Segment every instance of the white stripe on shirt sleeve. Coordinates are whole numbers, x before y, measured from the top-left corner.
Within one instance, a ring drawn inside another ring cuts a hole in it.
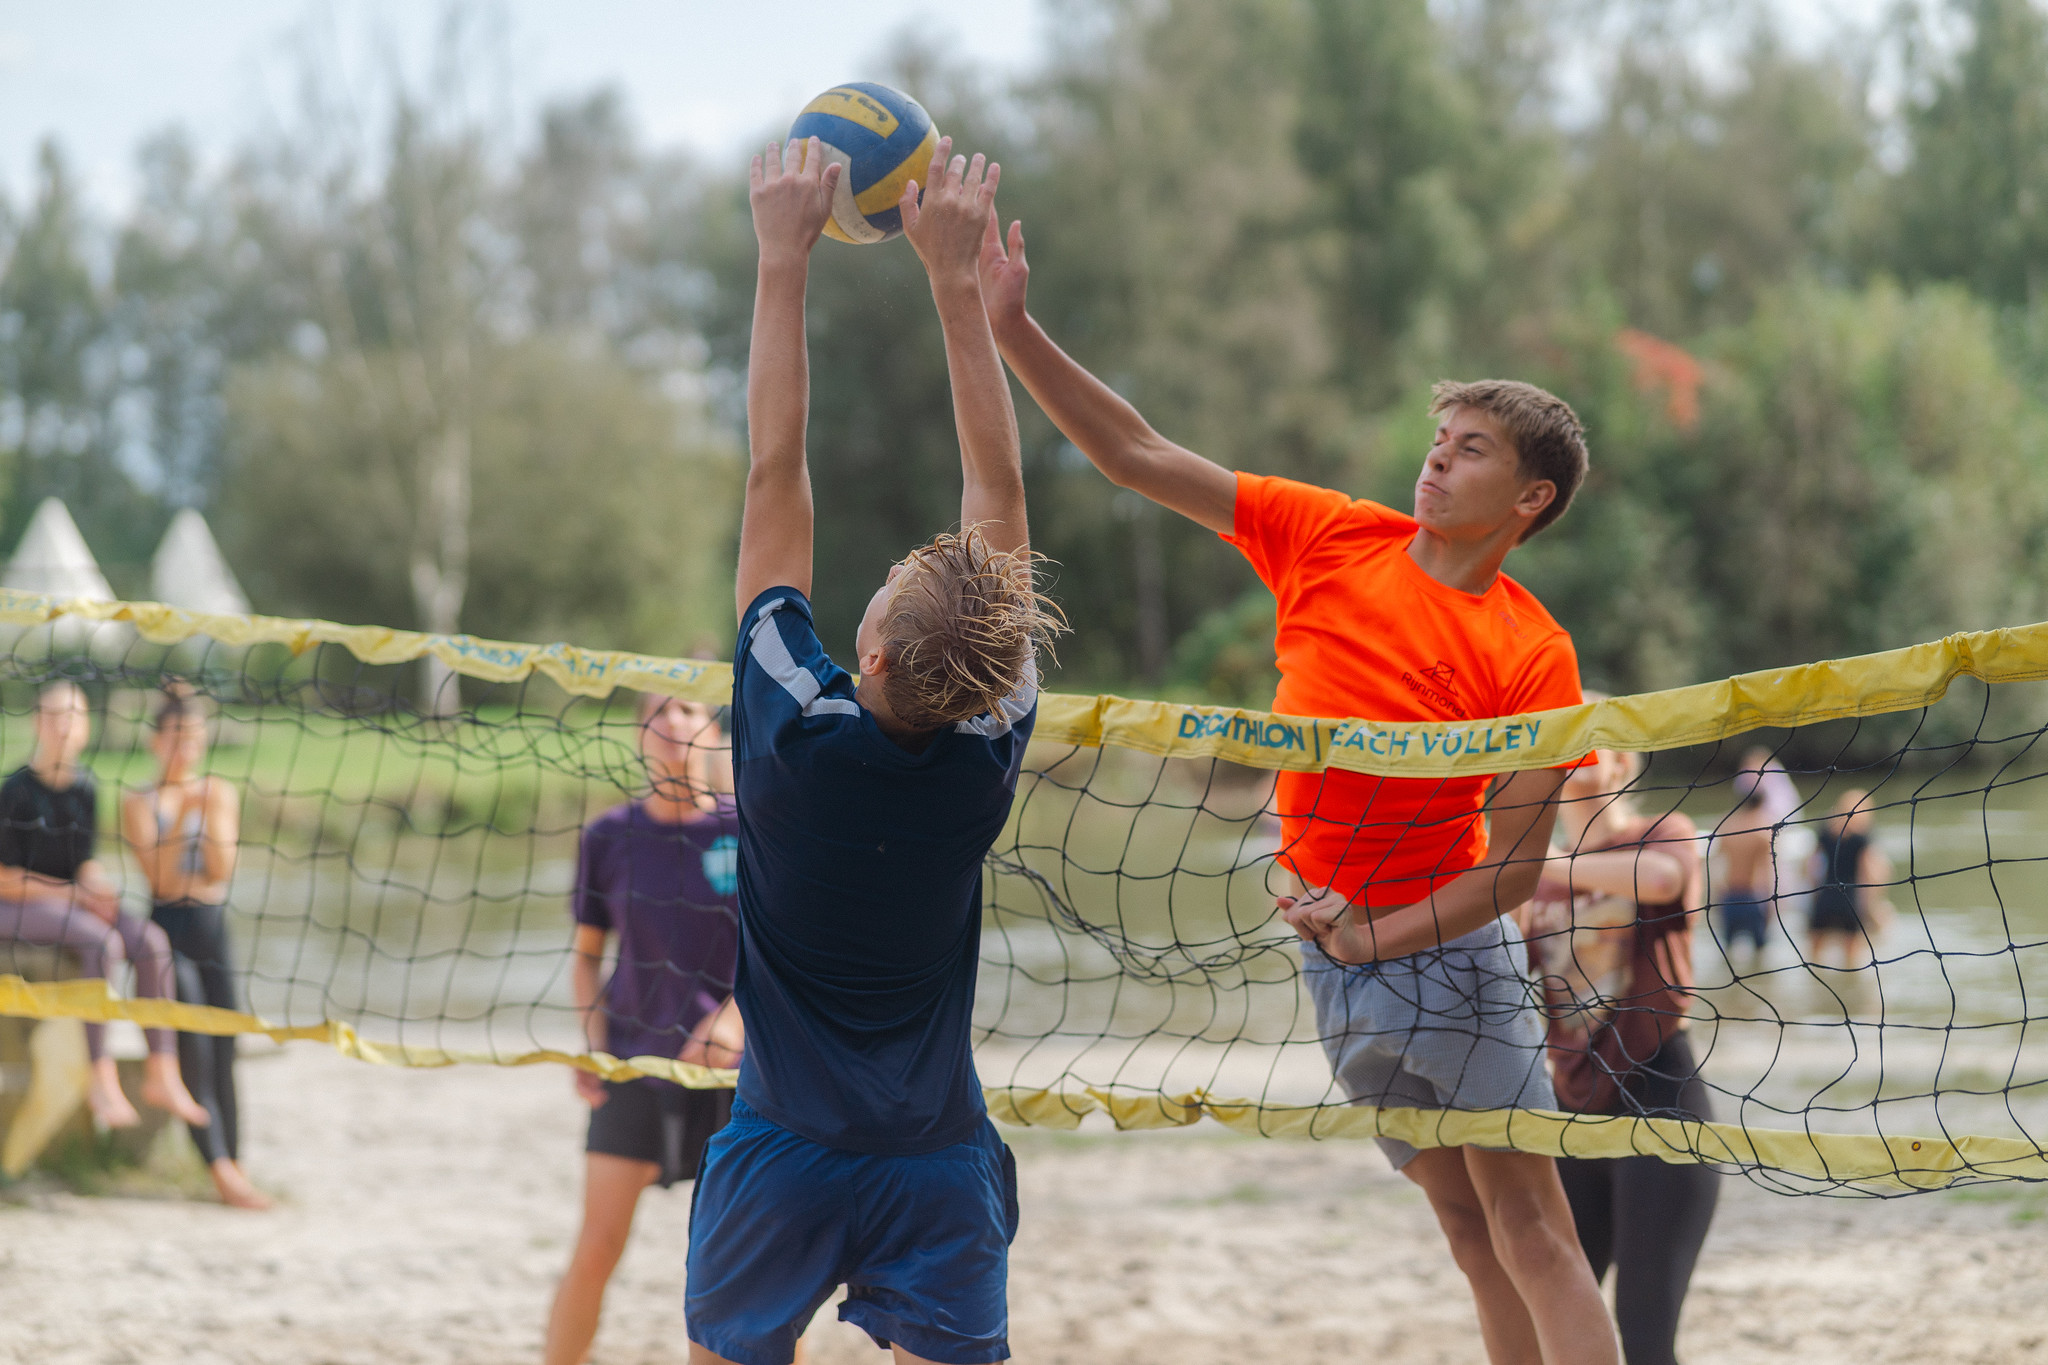
[[[811,672],[797,664],[773,622],[773,613],[788,604],[788,598],[779,598],[763,605],[751,634],[750,653],[755,663],[787,691],[798,704],[803,715],[838,714],[858,716],[861,709],[856,702],[847,699],[823,697],[821,684]]]

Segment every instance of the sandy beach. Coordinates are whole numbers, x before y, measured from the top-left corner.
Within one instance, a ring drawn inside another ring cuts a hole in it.
[[[14,1187],[0,1206],[0,1361],[10,1365],[479,1365],[536,1360],[541,1321],[576,1228],[583,1115],[560,1068],[387,1071],[297,1044],[252,1056],[244,1067],[247,1168],[281,1203],[269,1214],[247,1214],[180,1197],[79,1197],[38,1181]],[[1241,1138],[1212,1125],[1170,1134],[1004,1132],[1019,1153],[1024,1219],[1012,1259],[1012,1343],[1020,1362],[1203,1365],[1265,1361],[1431,1365],[1482,1360],[1464,1289],[1422,1200],[1367,1143],[1287,1143]],[[2009,1186],[1885,1201],[1785,1197],[1730,1179],[1689,1303],[1681,1353],[1689,1363],[2048,1362],[2048,1188]],[[614,1284],[595,1358],[602,1365],[654,1365],[686,1359],[682,1287],[689,1196],[682,1187],[644,1199],[634,1245]],[[826,1309],[807,1338],[819,1365],[886,1358]]]

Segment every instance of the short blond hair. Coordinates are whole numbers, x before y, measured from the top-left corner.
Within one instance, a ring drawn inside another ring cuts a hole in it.
[[[943,533],[910,554],[885,606],[880,628],[882,651],[888,662],[882,694],[899,721],[918,730],[934,729],[993,712],[1031,677],[1037,650],[1067,628],[1058,607],[1034,588],[1035,566],[1041,558],[1027,549],[1000,551],[990,548],[977,525],[956,534]]]

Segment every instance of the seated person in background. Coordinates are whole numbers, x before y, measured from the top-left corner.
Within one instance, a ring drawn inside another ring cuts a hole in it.
[[[734,801],[719,790],[726,747],[712,708],[696,703],[643,694],[639,706],[639,744],[649,783],[648,794],[599,816],[583,830],[572,902],[576,928],[571,985],[591,1049],[622,1058],[651,1055],[727,1069],[739,1064],[743,1029],[731,999],[737,952],[737,821]],[[578,1365],[587,1357],[597,1329],[605,1287],[625,1249],[640,1193],[650,1185],[694,1180],[706,1141],[729,1120],[732,1090],[688,1088],[650,1076],[615,1083],[578,1069],[575,1088],[592,1110],[587,1140],[584,1219],[576,1248],[552,1306],[545,1345],[547,1365]],[[617,964],[600,1000],[600,976],[608,938],[617,939]]]
[[[31,762],[0,783],[0,940],[67,949],[77,954],[84,974],[112,979],[123,960],[134,963],[140,996],[169,999],[174,996],[172,956],[165,934],[158,926],[120,913],[118,889],[95,858],[97,826],[96,789],[91,775],[78,763],[90,735],[90,715],[83,691],[67,680],[42,688],[35,712],[35,746]],[[142,1099],[199,1128],[211,1118],[189,1093],[180,1074],[172,1031],[150,1028]],[[84,1027],[92,1067],[87,1100],[95,1116],[108,1127],[134,1126],[140,1118],[121,1091],[115,1060],[104,1052],[104,1025],[88,1022]]]
[[[1641,767],[1638,755],[1602,750],[1593,765],[1575,770],[1563,786],[1559,830],[1564,851],[1550,856],[1535,898],[1521,915],[1550,1020],[1547,1040],[1558,1107],[1566,1112],[1711,1120],[1712,1112],[1685,1030],[1692,981],[1691,934],[1704,900],[1698,830],[1683,813],[1650,818],[1636,810],[1628,788]],[[1582,1248],[1597,1278],[1615,1267],[1615,1310],[1627,1365],[1675,1365],[1674,1346],[1680,1312],[1717,1200],[1718,1174],[1701,1164],[1670,1164],[1646,1155],[1611,1159],[1560,1159],[1558,1168]]]
[[[1769,800],[1764,780],[1755,772],[1738,773],[1735,786],[1741,803],[1714,834],[1713,843],[1723,860],[1723,884],[1719,900],[1721,916],[1720,935],[1724,947],[1732,951],[1742,938],[1751,940],[1751,964],[1759,963],[1765,951],[1768,932],[1775,915],[1777,884],[1775,855],[1776,827],[1766,816]]]
[[[1817,875],[1810,912],[1808,962],[1825,966],[1831,950],[1838,948],[1842,967],[1852,970],[1865,965],[1873,956],[1872,940],[1888,931],[1895,913],[1883,889],[1892,878],[1889,860],[1872,838],[1873,819],[1868,791],[1853,789],[1843,794],[1832,815],[1818,834]]]
[[[174,957],[176,991],[183,1002],[240,1010],[227,936],[226,903],[237,858],[240,806],[237,788],[223,777],[200,774],[207,748],[207,718],[189,689],[177,684],[167,687],[156,715],[152,745],[158,768],[156,785],[123,796],[122,833],[150,885],[153,902],[152,921],[166,936]],[[180,1033],[176,1037],[183,1080],[211,1119],[189,1129],[225,1205],[256,1210],[268,1208],[271,1201],[251,1184],[239,1166],[238,1107],[234,1075],[236,1036]]]

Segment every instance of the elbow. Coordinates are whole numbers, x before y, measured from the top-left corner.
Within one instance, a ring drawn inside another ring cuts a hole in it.
[[[1543,867],[1540,862],[1521,862],[1508,865],[1501,870],[1495,880],[1495,907],[1498,914],[1509,914],[1519,909],[1533,899],[1541,883]]]
[[[1637,878],[1635,899],[1638,904],[1661,905],[1680,899],[1684,892],[1683,880],[1675,877],[1656,875],[1650,875]]]
[[[1121,433],[1111,442],[1106,443],[1100,456],[1091,456],[1099,469],[1116,487],[1149,495],[1149,491],[1155,484],[1154,472],[1161,466],[1165,442],[1147,426],[1140,431]]]
[[[1633,897],[1639,904],[1663,904],[1680,899],[1686,893],[1686,870],[1673,856],[1651,852],[1639,858],[1635,869]]]

